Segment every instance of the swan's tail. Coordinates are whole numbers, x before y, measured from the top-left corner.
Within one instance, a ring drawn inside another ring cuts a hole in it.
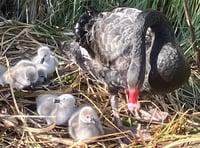
[[[92,9],[87,9],[80,17],[78,21],[75,26],[75,34],[78,42],[79,40],[79,43],[84,44],[85,40],[87,39],[88,33],[92,27],[98,16],[98,12],[96,10]]]

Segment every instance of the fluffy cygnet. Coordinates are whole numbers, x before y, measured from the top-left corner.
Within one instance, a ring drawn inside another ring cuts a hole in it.
[[[44,46],[40,47],[37,51],[37,55],[34,57],[32,61],[37,65],[40,65],[40,67],[43,66],[43,70],[44,68],[46,72],[48,77],[52,77],[54,72],[55,72],[56,67],[58,64],[57,59],[52,55],[51,54],[50,50],[47,46]]]
[[[39,96],[36,98],[37,110],[38,114],[42,116],[47,116],[45,119],[48,125],[49,124],[55,123],[57,125],[61,125],[67,122],[72,113],[74,112],[75,108],[75,98],[73,95],[69,94],[64,94],[59,96],[55,95],[48,94],[50,95],[43,95]],[[55,118],[53,117],[47,117],[50,116],[55,116]]]
[[[0,78],[2,87],[3,86],[5,86],[5,85],[10,83],[13,87],[13,88],[22,89],[29,86],[33,86],[36,82],[38,79],[38,72],[35,64],[28,60],[21,60],[14,66],[9,69],[11,70],[7,70]]]
[[[70,136],[75,140],[83,140],[88,139],[92,137],[103,135],[104,133],[102,126],[96,112],[95,111],[91,106],[86,105],[81,107],[77,110],[77,111],[73,113],[68,122],[68,128]]]

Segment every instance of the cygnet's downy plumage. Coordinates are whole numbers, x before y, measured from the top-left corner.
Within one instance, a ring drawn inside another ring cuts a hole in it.
[[[99,136],[104,134],[104,132],[102,126],[98,117],[97,114],[93,108],[87,105],[80,107],[77,111],[73,113],[68,122],[68,128],[70,136],[75,140],[84,140],[88,139],[88,140],[92,137],[94,137]]]
[[[49,95],[43,95],[39,96],[36,98],[37,110],[38,114],[42,116],[47,116],[45,119],[48,125],[49,124],[55,123],[57,125],[61,125],[67,122],[72,113],[74,112],[75,108],[75,98],[73,95],[69,94],[64,94],[59,96],[55,95],[47,94]],[[55,116],[55,118],[53,117],[47,117],[50,116]]]
[[[4,74],[7,70],[7,68],[2,64],[0,64],[0,76]]]
[[[38,64],[36,65],[38,73],[38,77],[37,84],[41,84],[45,82],[47,79],[47,72],[45,67],[41,64]]]
[[[2,78],[3,74],[7,71],[7,68],[2,64],[0,64],[0,85],[3,86],[5,85],[2,79],[3,77]]]
[[[20,60],[16,65],[12,67],[8,70],[2,75],[1,75],[0,79],[1,81],[1,85],[4,86],[7,84],[11,84],[13,87],[14,88],[18,89],[22,89],[26,87],[33,86],[36,82],[38,79],[38,74],[37,69],[35,64],[28,60]]]
[[[51,56],[51,52],[50,50],[47,46],[43,46],[41,47],[37,50],[37,54],[33,59],[32,61],[38,66],[40,66],[40,70],[42,66],[44,70],[45,71],[46,71],[48,77],[52,77],[54,72],[55,72],[56,67],[58,64],[57,60],[52,54]]]

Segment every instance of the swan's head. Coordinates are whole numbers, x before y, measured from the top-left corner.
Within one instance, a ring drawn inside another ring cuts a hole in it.
[[[135,111],[137,108],[138,104],[139,90],[143,83],[145,75],[145,68],[146,70],[145,63],[146,61],[145,56],[146,56],[144,52],[146,51],[141,51],[143,52],[138,52],[134,53],[133,59],[130,64],[127,74],[127,78],[128,96],[128,101],[127,105],[129,110],[131,111]],[[140,47],[144,49],[145,44],[141,44],[142,47]]]
[[[58,100],[61,100],[59,102],[61,107],[69,108],[70,107],[74,107],[75,105],[75,103],[76,101],[74,96],[70,94],[62,94],[64,95],[60,95],[58,98]]]
[[[95,111],[92,107],[88,106],[83,106],[85,107],[81,108],[80,112],[79,119],[82,123],[89,124],[95,124],[98,119],[98,117]]]
[[[43,63],[46,61],[48,61],[48,59],[49,59],[51,54],[50,50],[47,46],[43,46],[39,48],[37,52],[38,55],[41,59],[40,63],[42,64]]]

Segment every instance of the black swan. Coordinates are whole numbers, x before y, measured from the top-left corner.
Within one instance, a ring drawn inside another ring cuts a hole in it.
[[[97,12],[88,10],[80,17],[75,27],[76,41],[67,41],[62,43],[62,51],[64,51],[66,58],[72,60],[77,64],[85,71],[91,74],[95,78],[107,84],[109,92],[111,95],[111,105],[114,112],[117,107],[117,100],[115,96],[119,89],[128,89],[128,109],[133,112],[136,108],[139,93],[146,92],[153,94],[159,94],[171,92],[181,86],[185,82],[187,81],[190,75],[190,67],[184,57],[183,52],[178,43],[172,28],[168,20],[164,14],[155,10],[146,10],[142,11],[132,8],[117,8],[110,12],[97,13]]]

